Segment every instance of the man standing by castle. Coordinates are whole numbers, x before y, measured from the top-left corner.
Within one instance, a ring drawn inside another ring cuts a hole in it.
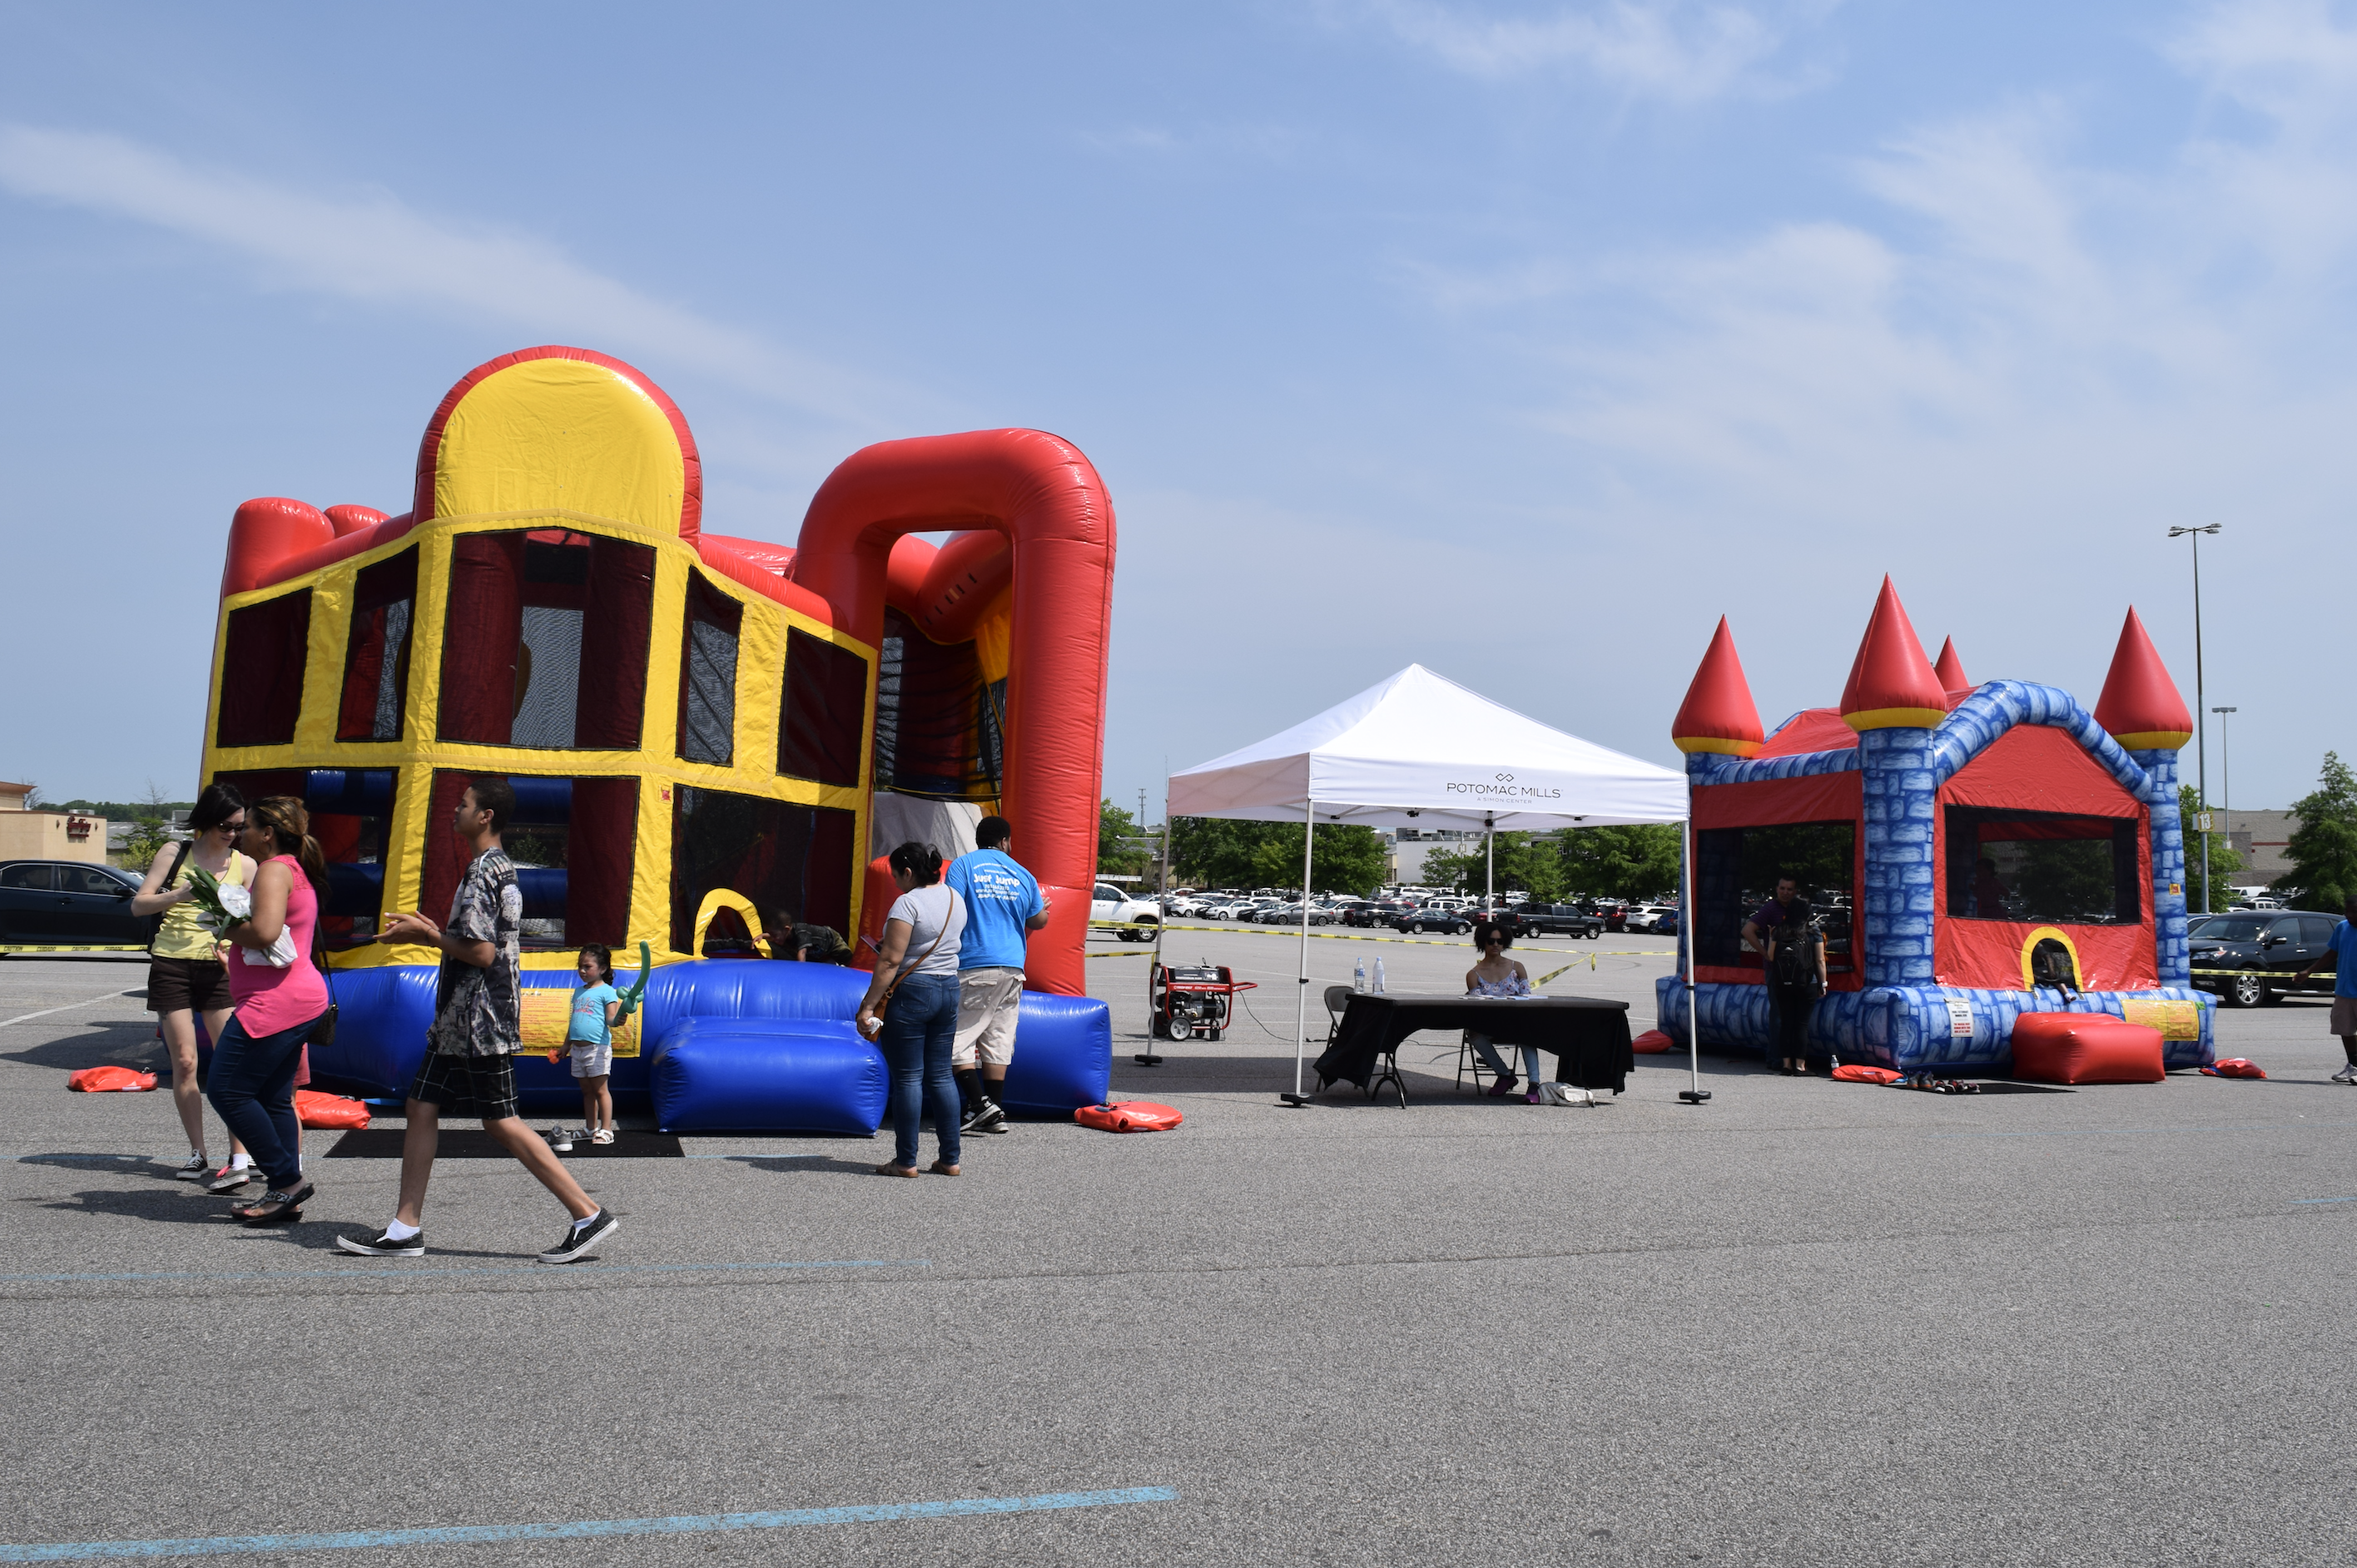
[[[965,902],[966,921],[960,950],[960,994],[952,1064],[964,1109],[964,1131],[1005,1133],[1007,1119],[1000,1099],[1014,1045],[1023,984],[1027,934],[1047,925],[1049,902],[1032,875],[1006,853],[1012,826],[1003,816],[985,816],[976,826],[976,849],[952,862],[943,880]]]

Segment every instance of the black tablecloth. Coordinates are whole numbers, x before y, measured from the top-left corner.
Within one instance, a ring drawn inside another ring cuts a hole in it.
[[[1458,994],[1356,993],[1351,996],[1333,1043],[1316,1062],[1322,1081],[1350,1081],[1365,1089],[1374,1073],[1376,1058],[1412,1034],[1426,1029],[1470,1029],[1502,1046],[1530,1046],[1558,1057],[1560,1080],[1584,1089],[1622,1090],[1634,1064],[1625,1002],[1569,996],[1522,999],[1474,998]]]

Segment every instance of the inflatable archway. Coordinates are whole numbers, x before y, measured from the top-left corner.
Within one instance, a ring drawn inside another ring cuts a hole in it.
[[[955,854],[960,826],[993,811],[1017,822],[1014,851],[1050,891],[1058,915],[1029,944],[1030,985],[1077,998],[1094,862],[1114,526],[1103,483],[1076,447],[1039,431],[1001,430],[884,443],[853,455],[818,490],[795,548],[705,532],[700,460],[685,419],[660,388],[629,364],[584,349],[547,346],[500,357],[461,379],[427,422],[408,512],[264,498],[237,508],[229,536],[202,776],[307,800],[332,869],[325,936],[345,1022],[318,1070],[385,1093],[422,1044],[377,1034],[363,995],[408,1021],[388,971],[417,971],[436,955],[373,940],[388,911],[446,909],[463,864],[447,822],[470,775],[497,772],[514,781],[520,807],[507,841],[526,894],[527,970],[569,972],[581,943],[651,949],[658,965],[756,961],[758,930],[805,920],[848,933],[881,926],[868,865],[900,836],[930,837]],[[1067,1106],[1103,1097],[1103,1064],[1081,1063],[1038,1085],[1032,1102]],[[809,985],[808,965],[775,964],[730,993],[763,997]],[[617,1090],[645,1090],[644,1063],[622,1063]]]

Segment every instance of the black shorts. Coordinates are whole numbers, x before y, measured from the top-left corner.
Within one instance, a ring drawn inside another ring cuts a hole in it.
[[[147,983],[147,1011],[158,1014],[187,1010],[201,1014],[232,1008],[233,999],[227,978],[227,965],[218,961],[152,957]]]
[[[486,1121],[511,1118],[518,1114],[511,1055],[464,1056],[441,1054],[428,1051],[408,1092],[408,1098],[436,1104],[446,1114],[475,1116]]]

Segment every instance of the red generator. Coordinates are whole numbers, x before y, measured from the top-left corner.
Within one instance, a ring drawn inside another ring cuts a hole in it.
[[[1155,1039],[1222,1039],[1230,1026],[1235,993],[1258,987],[1257,983],[1236,981],[1228,966],[1166,966],[1155,961],[1149,971],[1150,1036]],[[1157,1065],[1161,1058],[1149,1051],[1134,1058],[1143,1065]]]

